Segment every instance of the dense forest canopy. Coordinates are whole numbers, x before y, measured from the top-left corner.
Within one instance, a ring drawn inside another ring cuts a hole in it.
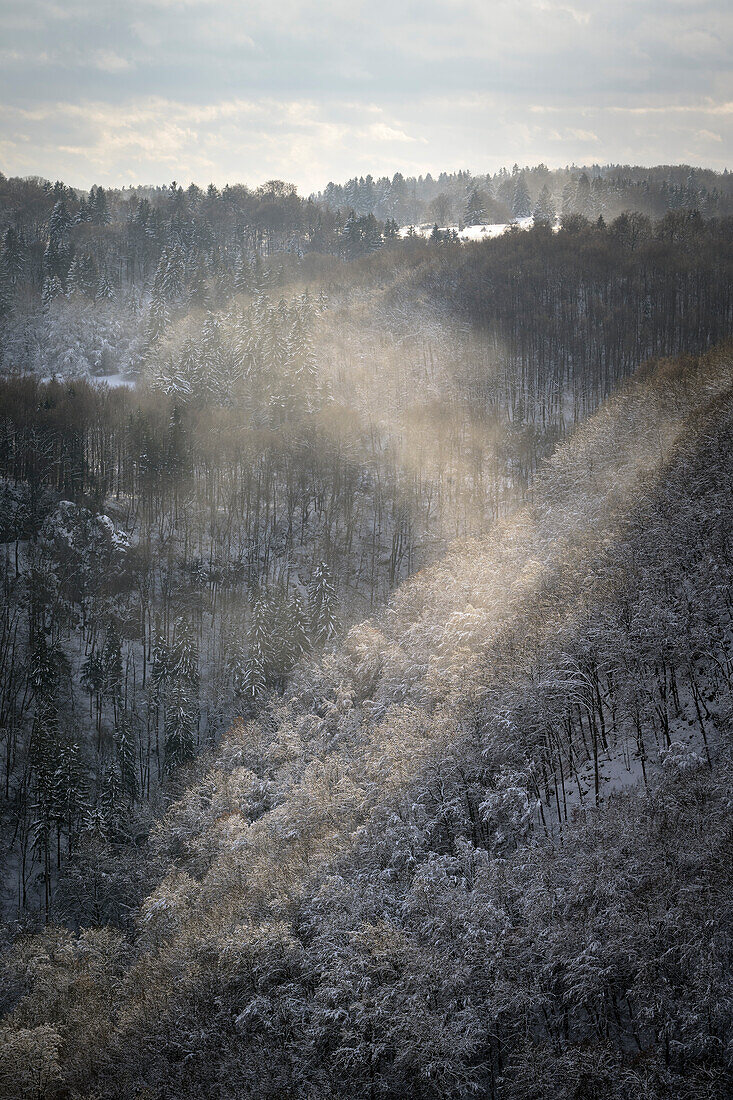
[[[716,1098],[730,1095],[731,966],[730,811],[733,355],[733,177],[687,167],[537,167],[482,176],[358,178],[303,200],[291,185],[78,189],[37,179],[0,179],[0,827],[2,942],[0,1092],[43,1100],[111,1100],[116,1097],[317,1098]],[[464,226],[492,226],[484,241],[461,238]]]

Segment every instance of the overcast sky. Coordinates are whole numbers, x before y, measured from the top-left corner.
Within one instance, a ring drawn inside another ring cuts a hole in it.
[[[686,163],[730,168],[733,131],[733,4],[728,0],[435,0],[258,0],[0,0],[0,169],[8,175],[37,174],[79,186],[179,182],[257,184],[272,176],[295,182],[303,194],[359,174],[415,174],[468,168],[477,173],[518,163]]]

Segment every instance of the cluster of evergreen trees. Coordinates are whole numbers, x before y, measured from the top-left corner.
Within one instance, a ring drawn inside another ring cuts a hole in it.
[[[373,215],[380,220],[396,219],[401,225],[435,222],[438,226],[500,223],[532,215],[552,221],[556,215],[578,214],[593,219],[602,216],[608,220],[630,210],[656,219],[673,210],[697,209],[707,216],[729,216],[733,211],[733,193],[730,174],[681,166],[662,166],[650,169],[614,165],[578,167],[550,170],[544,165],[521,168],[516,163],[511,170],[503,169],[494,174],[474,175],[466,171],[405,178],[401,173],[376,179],[370,175],[349,180],[345,185],[330,183],[315,199],[332,211],[353,210],[357,216]]]

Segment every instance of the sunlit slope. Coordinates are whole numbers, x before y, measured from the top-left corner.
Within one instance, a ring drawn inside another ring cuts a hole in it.
[[[665,1095],[685,1079],[685,1096],[724,1096],[722,1037],[728,1024],[722,987],[728,902],[721,870],[731,697],[733,352],[723,347],[700,359],[658,363],[601,408],[548,463],[530,506],[408,581],[379,618],[358,627],[321,663],[303,668],[286,696],[257,721],[234,726],[211,764],[167,813],[150,854],[169,870],[140,914],[140,941],[133,958],[95,933],[34,943],[29,992],[14,1014],[14,1026],[56,1028],[65,1080],[108,1096],[155,1095],[164,1080],[175,1096],[329,1097],[564,1096],[559,1083],[584,1071],[600,1096]],[[64,999],[46,995],[54,969],[72,990]],[[661,938],[675,965],[655,962]]]

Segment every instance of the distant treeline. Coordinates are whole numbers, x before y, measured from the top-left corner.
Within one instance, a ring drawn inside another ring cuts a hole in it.
[[[401,173],[376,179],[370,175],[352,178],[344,184],[331,183],[314,198],[332,211],[352,210],[361,215],[373,214],[380,220],[395,218],[401,225],[435,222],[438,226],[504,222],[538,213],[545,218],[577,213],[590,218],[613,218],[626,211],[635,211],[656,219],[673,210],[695,209],[710,217],[733,213],[733,175],[682,165],[645,168],[616,165],[598,165],[550,170],[544,164],[522,168],[515,163],[511,171],[504,169],[494,174],[474,175],[467,171],[405,178]]]
[[[243,270],[271,254],[315,252],[353,259],[395,239],[398,226],[433,221],[440,225],[505,221],[531,215],[548,222],[572,214],[608,220],[630,210],[657,219],[671,211],[696,210],[707,218],[733,214],[733,176],[682,166],[636,169],[608,166],[551,171],[543,165],[522,170],[517,165],[494,175],[474,176],[467,172],[407,179],[397,172],[391,179],[366,176],[341,185],[329,184],[322,194],[303,200],[292,185],[274,179],[253,190],[241,185],[202,189],[193,184],[184,189],[174,181],[168,187],[113,190],[94,186],[88,194],[58,182],[0,177],[0,317],[14,308],[27,311],[41,295],[45,302],[61,293],[80,293],[94,300],[107,299],[129,288],[149,288],[163,256],[178,248],[185,258],[187,283],[201,296],[204,287],[218,299],[236,280],[257,284],[264,272]]]

